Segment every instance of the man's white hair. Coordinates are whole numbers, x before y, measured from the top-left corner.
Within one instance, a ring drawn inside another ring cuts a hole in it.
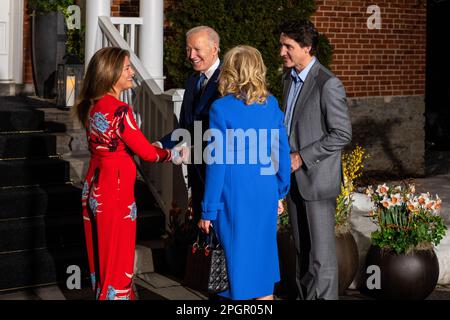
[[[217,32],[212,28],[208,26],[197,26],[187,31],[186,35],[186,39],[187,39],[192,35],[199,32],[204,31],[206,31],[209,39],[212,44],[216,43],[219,50],[220,52],[220,38]]]

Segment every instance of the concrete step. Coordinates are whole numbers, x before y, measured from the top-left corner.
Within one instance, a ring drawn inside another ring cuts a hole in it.
[[[56,133],[51,134],[56,137],[56,149],[58,154],[63,155],[68,155],[87,154],[89,151],[85,131],[83,130],[71,130],[71,131]]]
[[[6,132],[29,131],[35,131],[42,130],[44,121],[44,113],[41,111],[30,109],[19,108],[11,107],[5,107],[0,105],[0,132]]]
[[[44,108],[42,109],[37,109],[44,112],[45,114],[44,118],[45,122],[45,126],[49,131],[56,132],[62,132],[74,130],[83,130],[82,125],[76,119],[72,117],[70,110],[64,110],[53,108]]]
[[[68,153],[61,157],[70,164],[70,178],[74,185],[77,186],[82,187],[81,183],[85,177],[89,167],[90,155],[85,153],[75,154]]]
[[[0,177],[1,175],[0,187],[40,185],[63,184],[69,181],[69,163],[59,159],[37,159],[35,160],[18,160],[0,161]]]
[[[0,134],[0,159],[23,158],[43,158],[56,155],[56,138],[50,135],[43,133],[32,133],[10,134]]]
[[[209,298],[202,293],[183,286],[177,281],[157,273],[147,273],[136,276],[135,283],[160,296],[168,300],[206,300]]]
[[[154,261],[159,258],[155,251],[160,250],[164,248],[164,241],[163,237],[158,239],[148,240],[138,240],[136,244],[134,274],[137,275],[142,274],[151,273],[155,272],[155,265]]]
[[[88,149],[85,130],[79,122],[71,116],[70,111],[53,108],[53,109],[48,108],[46,109],[38,109],[45,113],[45,127],[47,131],[53,133],[57,138],[57,152],[62,155],[69,154],[78,154],[89,153]]]

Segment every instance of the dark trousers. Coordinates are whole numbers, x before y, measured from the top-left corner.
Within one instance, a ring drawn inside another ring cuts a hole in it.
[[[297,253],[296,276],[299,298],[303,300],[325,299],[330,300],[338,300],[338,270],[336,254],[336,249],[334,229],[335,225],[335,210],[336,202],[335,198],[315,201],[307,201],[302,198],[299,192],[298,185],[293,174],[291,177],[291,191],[287,198],[291,228]]]
[[[188,178],[189,184],[191,188],[192,206],[193,211],[194,221],[197,224],[201,218],[202,208],[201,203],[203,200],[205,189],[204,180],[205,182],[205,169],[206,171],[205,165],[190,165],[188,172]]]

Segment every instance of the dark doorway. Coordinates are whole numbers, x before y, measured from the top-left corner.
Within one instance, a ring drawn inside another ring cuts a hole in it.
[[[427,141],[433,144],[436,148],[450,150],[450,57],[448,49],[450,9],[450,0],[429,0],[427,14],[427,58],[426,91],[426,110],[427,128],[426,126]]]
[[[427,55],[426,78],[426,125],[427,159],[427,171],[431,174],[448,173],[450,170],[450,63],[448,47],[450,10],[450,0],[427,0]]]

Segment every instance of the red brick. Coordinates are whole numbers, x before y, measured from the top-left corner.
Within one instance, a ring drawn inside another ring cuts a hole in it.
[[[416,8],[416,0],[380,0],[376,3],[381,9],[382,26],[381,30],[369,30],[366,26],[366,20],[371,15],[365,12],[370,3],[366,1],[348,1],[328,0],[326,1],[317,1],[317,13],[313,16],[320,24],[319,31],[326,34],[335,49],[335,54],[333,58],[332,69],[338,76],[342,76],[347,93],[350,97],[372,95],[392,95],[423,94],[425,87],[425,77],[424,72],[426,55],[426,11],[424,7]]]

